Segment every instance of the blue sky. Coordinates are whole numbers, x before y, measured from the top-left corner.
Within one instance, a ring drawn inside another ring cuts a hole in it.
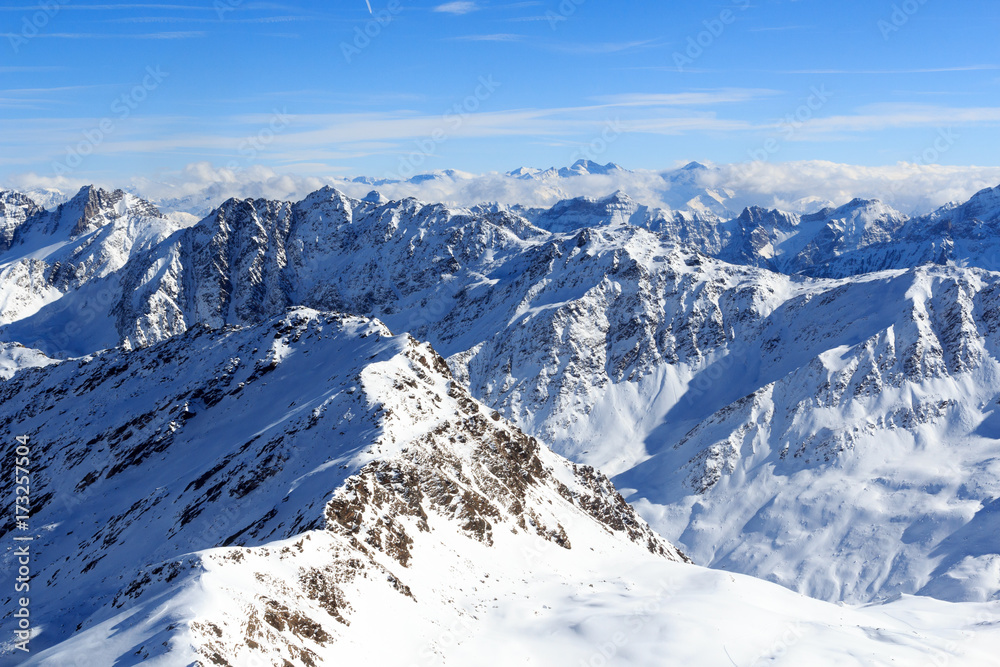
[[[380,177],[449,168],[478,172],[569,164],[580,156],[642,169],[666,168],[691,160],[715,162],[825,160],[864,166],[918,161],[954,165],[997,165],[1000,136],[1000,51],[995,47],[1000,5],[984,0],[843,0],[736,0],[731,3],[574,0],[432,2],[404,0],[366,0],[254,2],[247,0],[167,0],[154,4],[59,0],[19,4],[14,0],[0,7],[0,118],[0,179],[28,172],[107,180],[175,171],[197,161],[243,169],[257,164],[292,173],[337,176],[364,174]]]

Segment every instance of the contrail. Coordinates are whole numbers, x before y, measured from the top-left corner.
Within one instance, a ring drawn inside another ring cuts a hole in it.
[[[369,10],[370,14],[373,14],[373,12],[370,4],[370,0],[366,0],[366,3]]]

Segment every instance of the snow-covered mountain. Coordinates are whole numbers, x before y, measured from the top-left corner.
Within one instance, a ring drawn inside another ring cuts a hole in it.
[[[321,665],[361,658],[378,665],[512,664],[529,658],[558,666],[616,656],[634,665],[661,665],[665,649],[687,664],[724,665],[732,658],[834,665],[845,646],[881,661],[939,655],[968,664],[988,658],[993,633],[969,633],[978,623],[996,620],[989,605],[965,606],[968,617],[949,618],[946,603],[904,599],[883,609],[847,610],[797,596],[776,586],[695,567],[640,520],[601,474],[558,457],[468,394],[434,350],[371,319],[296,309],[254,328],[211,330],[203,325],[146,350],[113,351],[20,374],[0,387],[4,424],[31,438],[36,500],[32,518],[33,616],[44,620],[26,664],[65,665],[84,655],[91,664]],[[9,550],[1,558],[9,571],[16,557]],[[2,532],[23,534],[8,519]]]
[[[734,201],[738,194],[728,185],[706,185],[706,175],[711,174],[713,170],[697,162],[692,162],[678,169],[661,173],[663,187],[662,200],[673,210],[688,211],[705,216],[712,216],[724,219],[732,217],[738,209]]]
[[[534,225],[550,232],[567,233],[590,227],[632,224],[643,226],[649,216],[649,208],[640,205],[622,191],[618,191],[606,197],[598,199],[584,197],[561,201],[551,208],[517,211]]]
[[[43,188],[17,189],[19,193],[31,199],[39,207],[52,210],[65,203],[70,200],[77,191],[74,189],[67,193],[61,189],[48,187],[50,188]]]
[[[125,266],[131,254],[154,247],[180,227],[177,221],[163,217],[151,204],[119,190],[111,193],[88,185],[67,202],[50,211],[41,209],[22,196],[16,209],[7,204],[4,227],[9,230],[6,251],[0,255],[0,324],[17,321],[43,312],[52,324],[46,331],[15,337],[16,341],[30,344],[43,335],[45,348],[55,353],[72,348],[78,336],[84,336],[91,324],[104,318],[121,285],[110,288],[107,279]],[[90,351],[115,346],[118,339],[91,341]],[[6,192],[3,197],[8,201],[17,196]]]
[[[824,599],[863,601],[914,591],[952,600],[998,600],[1000,581],[995,568],[998,546],[993,531],[970,528],[990,521],[994,499],[1000,496],[995,467],[1000,445],[993,424],[994,407],[1000,397],[994,320],[999,283],[995,274],[954,268],[924,268],[868,276],[864,280],[808,283],[740,326],[737,313],[723,311],[722,319],[736,327],[733,338],[685,384],[654,429],[643,434],[647,459],[616,478],[654,526],[689,550],[696,561],[759,576]]]
[[[667,211],[713,219],[725,219],[734,216],[734,199],[738,196],[730,187],[705,185],[706,178],[713,170],[697,162],[692,162],[680,168],[656,174],[648,188],[655,193]],[[571,191],[573,187],[561,187],[562,182],[572,184],[575,178],[586,176],[613,177],[607,183],[615,183],[619,189],[635,186],[640,180],[639,174],[614,163],[602,165],[587,159],[580,159],[569,167],[542,169],[524,167],[505,173],[506,177],[541,184],[565,193]],[[589,180],[596,185],[601,181]]]
[[[0,342],[0,380],[10,379],[18,370],[49,365],[57,362],[37,350],[27,348],[19,343]]]
[[[954,264],[984,268],[994,271],[1000,270],[1000,241],[997,236],[1000,229],[1000,187],[981,191],[963,205],[947,206],[928,215],[908,220],[893,231],[886,227],[887,217],[882,215],[881,238],[859,247],[845,249],[821,271],[826,275],[843,276],[888,269],[899,269],[931,263],[938,264]]]
[[[754,207],[746,208],[738,217],[716,224],[702,222],[695,229],[683,218],[657,220],[656,226],[678,242],[694,246],[706,254],[735,264],[757,266],[786,274],[827,275],[831,274],[852,275],[871,272],[859,266],[853,271],[831,269],[831,264],[842,265],[844,255],[871,253],[868,248],[879,245],[881,261],[887,263],[885,248],[904,225],[906,217],[879,201],[856,199],[841,207],[824,209],[814,214],[802,215]]]
[[[509,177],[527,180],[547,181],[562,178],[570,178],[578,176],[597,175],[607,175],[631,172],[612,162],[602,165],[588,159],[579,159],[572,166],[558,168],[554,167],[544,170],[527,167],[522,167],[506,173]]]
[[[1000,602],[1000,548],[995,523],[1000,440],[992,416],[1000,398],[1000,352],[996,321],[1000,284],[990,231],[998,217],[997,189],[920,218],[908,218],[878,201],[859,199],[809,216],[751,207],[731,219],[645,207],[625,194],[569,200],[545,210],[493,205],[465,209],[372,195],[358,200],[326,187],[297,202],[230,199],[193,227],[167,220],[130,196],[86,191],[58,212],[22,216],[0,261],[4,303],[0,340],[27,345],[31,353],[7,354],[7,366],[32,366],[121,345],[87,363],[134,368],[150,401],[163,392],[183,413],[163,412],[179,425],[206,410],[194,384],[170,393],[144,360],[217,350],[182,364],[196,382],[249,383],[246,361],[225,372],[223,361],[268,359],[268,328],[345,328],[301,307],[363,315],[364,341],[403,331],[430,342],[448,363],[436,372],[498,414],[509,438],[518,429],[578,463],[608,472],[651,526],[700,564],[756,576],[823,600],[863,603],[909,594],[955,602],[956,615],[992,613]],[[331,391],[324,382],[365,375],[370,351],[342,342],[314,358],[340,359],[331,367],[301,363],[302,388],[281,385],[274,395],[260,389],[260,406],[294,403],[282,414],[302,415]],[[371,458],[359,458],[309,502],[296,496],[282,512],[318,506],[368,464],[389,464],[393,476],[417,464],[401,451],[375,449]],[[9,419],[32,412],[15,399],[47,405],[22,387],[31,377],[65,385],[83,366],[67,362],[13,376],[18,390],[0,405]],[[265,603],[244,598],[213,610],[221,655],[234,655],[236,620]],[[258,531],[252,563],[284,572],[266,544],[297,537],[276,527],[289,517]],[[387,405],[404,394],[436,414],[440,401],[422,400],[404,381],[369,402]],[[249,570],[189,581],[208,590],[235,589]],[[230,451],[208,448],[190,474],[205,474]],[[294,479],[267,472],[269,493],[291,493]],[[204,438],[225,432],[242,418],[217,416]],[[539,445],[539,458],[555,472],[569,465]],[[505,570],[514,579],[541,581],[559,571],[537,570],[530,577]],[[56,263],[76,267],[68,280],[51,280]],[[190,553],[234,544],[182,542]],[[380,515],[363,513],[360,531],[379,526]],[[364,449],[379,438],[343,431]],[[188,598],[161,581],[162,600]],[[428,591],[446,588],[442,573],[428,576]],[[117,372],[96,371],[94,385],[116,381]],[[233,432],[224,441],[240,447],[252,435]],[[95,433],[96,443],[111,443],[122,433]],[[926,602],[904,596],[905,615]],[[409,423],[425,417],[389,406]],[[18,278],[33,268],[39,261],[38,280]],[[274,590],[296,590],[287,577]],[[295,442],[310,429],[293,425]],[[135,414],[161,414],[150,405]]]
[[[40,209],[37,204],[28,197],[17,192],[5,191],[0,191],[0,251],[5,251],[9,249],[14,241],[15,234],[28,218],[37,215]]]
[[[209,331],[201,326],[158,346],[133,353],[118,351],[19,375],[1,388],[4,424],[31,438],[33,446],[35,582],[45,582],[33,597],[33,612],[47,623],[36,644],[53,646],[75,634],[74,643],[103,639],[110,625],[131,627],[108,647],[107,664],[136,653],[149,658],[175,642],[190,642],[204,661],[221,654],[234,665],[258,643],[261,655],[274,654],[298,662],[345,633],[354,606],[367,609],[358,589],[396,598],[394,606],[412,607],[415,596],[434,608],[447,605],[449,592],[427,589],[411,571],[442,549],[462,549],[464,540],[512,549],[579,548],[599,543],[604,550],[683,561],[683,557],[648,528],[597,471],[565,462],[478,402],[453,381],[443,358],[406,335],[394,336],[376,320],[297,310],[249,330]],[[211,599],[199,600],[191,617],[183,609],[198,586],[232,605],[211,610]],[[262,583],[249,597],[238,589],[240,577]],[[149,604],[171,609],[155,620],[142,617]],[[3,481],[3,493],[13,494],[12,478]],[[2,532],[15,531],[11,518]],[[291,546],[301,557],[285,556]]]

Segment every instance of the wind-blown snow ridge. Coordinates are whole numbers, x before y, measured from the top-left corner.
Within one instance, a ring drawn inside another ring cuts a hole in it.
[[[609,543],[678,561],[684,558],[648,528],[599,472],[569,464],[477,402],[452,380],[444,360],[406,335],[393,337],[378,321],[298,310],[254,329],[211,332],[203,326],[158,346],[131,353],[116,351],[23,374],[3,385],[1,401],[4,429],[16,427],[35,443],[36,499],[32,521],[38,528],[35,580],[47,583],[34,597],[34,613],[48,621],[37,642],[52,645],[148,601],[181,596],[217,566],[270,552],[268,543],[298,537],[308,542],[315,531],[328,567],[300,574],[297,593],[326,609],[311,638],[321,644],[349,622],[351,599],[340,588],[371,575],[387,580],[400,596],[412,596],[406,573],[420,543],[440,531],[492,546],[501,534],[524,535],[526,549],[538,538],[571,550],[577,523],[601,529]],[[162,617],[155,629],[175,642],[189,641],[207,659],[217,652],[239,662],[240,647],[256,643],[299,660],[311,651],[294,642],[285,647],[280,625],[304,621],[301,609],[289,613],[295,594],[265,586],[235,617]],[[152,656],[163,649],[151,643],[137,654]],[[190,369],[179,378],[176,367]]]

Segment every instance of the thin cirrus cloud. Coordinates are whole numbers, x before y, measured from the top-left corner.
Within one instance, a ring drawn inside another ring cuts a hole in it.
[[[480,9],[475,2],[467,1],[454,1],[439,5],[433,8],[434,12],[454,14],[455,15],[464,15]]]
[[[48,72],[64,70],[64,67],[54,66],[0,66],[0,73],[20,73],[43,72]]]
[[[86,84],[84,85],[46,87],[7,89],[0,90],[0,94],[29,94],[52,93],[56,93],[104,88],[112,86],[114,84]]]
[[[40,33],[34,38],[61,39],[127,39],[166,40],[199,38],[208,35],[206,31],[174,31],[165,32],[134,34],[83,33]],[[0,38],[16,39],[22,36],[14,33],[0,33]]]
[[[822,139],[825,134],[874,132],[892,129],[929,127],[936,128],[951,128],[967,126],[1000,124],[1000,107],[970,107],[966,108],[920,105],[876,105],[862,108],[855,114],[816,118],[803,123],[793,138],[803,140]]]
[[[624,42],[605,42],[570,44],[548,44],[547,48],[554,51],[575,55],[603,55],[626,52],[634,50],[657,47],[660,43],[659,39]]]
[[[769,96],[778,95],[780,91],[765,89],[733,88],[726,89],[659,94],[623,94],[600,96],[593,99],[609,106],[632,107],[681,106],[724,104],[744,102]]]
[[[774,130],[773,126],[736,115],[721,116],[713,106],[737,103],[771,94],[775,91],[748,89],[726,90],[657,95],[632,94],[598,98],[599,105],[552,108],[517,109],[468,115],[455,130],[439,115],[376,114],[372,113],[288,115],[288,128],[275,137],[271,150],[283,153],[290,161],[299,152],[326,146],[353,147],[377,141],[381,147],[432,135],[446,127],[451,138],[472,140],[505,137],[566,137],[593,136],[607,124],[601,112],[616,108],[622,110],[621,127],[626,134],[673,135],[719,132],[743,134]],[[219,123],[207,123],[191,118],[137,118],[101,146],[102,154],[131,154],[202,151],[206,154],[232,155],[245,137],[271,121],[271,116],[255,114],[231,117]],[[982,123],[1000,124],[1000,108],[906,107],[861,108],[857,113],[812,119],[797,129],[794,140],[826,139],[835,134],[856,135],[898,127],[917,128],[963,127]],[[61,154],[67,142],[95,124],[95,119],[77,119],[76,123],[61,119],[21,121],[21,131],[7,136],[0,143],[4,153],[17,154],[28,145],[37,153]],[[4,100],[6,104],[25,104],[28,100],[13,98],[8,90]]]
[[[181,10],[204,11],[216,11],[212,6],[175,5],[167,4],[130,4],[108,5],[83,5],[67,3],[59,6],[59,11],[69,10],[74,11],[112,11],[138,9],[151,10]],[[38,11],[39,5],[33,6],[10,6],[0,7],[0,11]]]
[[[223,23],[222,19],[216,18],[181,17],[154,17],[145,16],[141,17],[130,17],[107,19],[103,22],[110,23],[135,24],[168,23],[189,23],[212,24]],[[253,24],[315,21],[324,19],[313,16],[275,16],[271,17],[243,18],[226,18],[225,23],[244,24]]]
[[[496,34],[467,35],[450,38],[450,40],[455,41],[488,42],[514,42],[521,41],[524,37],[523,35],[504,33]]]
[[[749,28],[749,32],[784,32],[798,30],[812,29],[815,26],[799,25],[791,25],[787,26],[775,26],[755,27]]]
[[[1000,65],[986,64],[977,65],[925,68],[879,69],[810,69],[777,71],[772,73],[785,74],[801,74],[814,75],[821,74],[844,75],[891,75],[924,74],[987,71],[1000,70]]]
[[[723,74],[744,73],[778,75],[805,75],[888,76],[947,73],[993,71],[1000,70],[1000,65],[990,64],[928,68],[867,69],[845,69],[827,68],[779,70],[750,68],[744,69],[726,69],[691,67],[684,69],[689,74]],[[677,72],[676,66],[660,65],[642,65],[628,68],[632,70],[643,71],[660,71]]]
[[[631,106],[613,102],[598,106],[511,110],[467,115],[456,129],[439,115],[410,115],[361,113],[344,114],[288,115],[288,128],[275,137],[271,150],[294,157],[295,153],[324,146],[354,146],[362,142],[403,142],[432,135],[445,128],[453,139],[484,139],[502,137],[556,137],[591,136],[603,129],[608,121],[596,112],[608,108]],[[199,151],[229,156],[237,151],[241,141],[272,119],[265,115],[248,115],[228,118],[222,123],[206,123],[193,119],[136,118],[101,145],[101,154],[132,154]],[[20,148],[29,145],[38,153],[60,154],[67,143],[95,124],[95,119],[78,119],[74,123],[63,119],[22,121],[20,132],[6,137],[0,144],[12,153],[21,153]],[[750,125],[744,121],[719,119],[709,112],[693,111],[666,117],[624,119],[621,123],[626,130],[659,134],[676,134],[698,131],[733,131],[749,129]]]

